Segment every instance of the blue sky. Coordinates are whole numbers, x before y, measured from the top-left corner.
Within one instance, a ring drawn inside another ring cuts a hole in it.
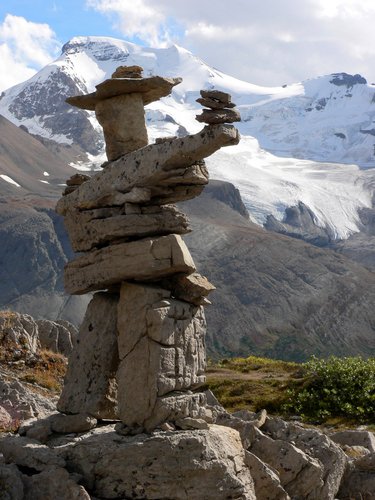
[[[186,48],[209,64],[233,76],[256,84],[269,86],[295,82],[321,75],[337,72],[360,73],[371,82],[375,82],[375,0],[261,0],[188,0],[75,0],[3,0],[0,4],[0,91],[26,79],[58,56],[62,45],[72,37],[81,35],[112,36],[151,46],[160,47],[176,43]]]
[[[74,36],[80,35],[84,36],[88,35],[109,36],[119,37],[122,34],[112,28],[111,24],[104,16],[93,9],[86,6],[85,0],[65,0],[61,1],[39,0],[12,0],[0,3],[0,20],[4,19],[6,14],[10,14],[23,17],[35,23],[46,23],[52,28],[60,42],[64,43]]]

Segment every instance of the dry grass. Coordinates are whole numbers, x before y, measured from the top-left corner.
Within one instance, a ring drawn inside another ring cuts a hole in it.
[[[10,328],[13,326],[14,320],[17,316],[17,315],[18,314],[13,311],[9,310],[2,310],[0,313],[1,328],[8,329],[6,328]]]
[[[303,383],[301,364],[250,356],[245,358],[224,359],[217,363],[209,362],[207,372],[207,385],[225,408],[229,411],[236,411],[242,409],[247,409],[251,411],[258,411],[265,408],[269,413],[279,414],[286,399],[286,389]]]
[[[51,391],[56,392],[60,391],[66,371],[67,363],[67,359],[61,354],[46,350],[39,350],[35,355],[31,354],[29,350],[7,339],[3,339],[0,346],[0,366],[4,369],[13,373],[21,381],[27,382],[38,385]]]
[[[66,358],[62,355],[48,350],[41,350],[38,354],[37,359],[33,365],[33,366],[26,367],[25,371],[19,378],[23,381],[35,384],[55,392],[59,392],[61,389],[64,377],[66,372],[67,362]]]

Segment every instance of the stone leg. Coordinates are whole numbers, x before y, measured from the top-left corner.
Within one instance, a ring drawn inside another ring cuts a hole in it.
[[[204,409],[204,395],[190,392],[205,383],[205,334],[206,326],[203,308],[171,298],[171,292],[160,288],[135,284],[122,283],[118,312],[118,340],[120,361],[118,375],[118,388],[119,415],[123,423],[131,427],[142,426],[148,431],[165,421],[174,421],[187,416],[199,417]]]
[[[69,358],[69,364],[61,396],[56,408],[61,412],[71,414],[84,413],[89,414],[99,419],[113,419],[118,417],[117,404],[117,387],[116,374],[118,366],[117,329],[117,316],[118,294],[113,294],[100,292],[95,294],[87,309],[85,317],[80,329],[78,339],[73,351]]]

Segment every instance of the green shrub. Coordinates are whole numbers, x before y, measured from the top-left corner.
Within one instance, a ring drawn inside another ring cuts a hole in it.
[[[333,417],[343,417],[363,422],[375,421],[375,358],[365,359],[358,357],[338,358],[333,356],[327,359],[319,359],[315,357],[303,365],[306,376],[303,388],[293,388],[288,390],[288,399],[283,411],[300,415],[306,419],[312,419],[321,422]]]

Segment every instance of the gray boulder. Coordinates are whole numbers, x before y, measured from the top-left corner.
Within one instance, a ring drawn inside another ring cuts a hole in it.
[[[22,476],[18,469],[16,465],[12,464],[7,465],[0,463],[0,500],[24,500],[24,488],[22,480]]]
[[[375,437],[373,433],[368,431],[358,430],[348,430],[332,433],[329,436],[331,440],[341,445],[356,446],[362,446],[368,449],[371,453],[375,453]]]
[[[39,473],[29,476],[24,476],[25,493],[24,500],[90,500],[91,498],[83,486],[77,484],[67,470],[59,467],[50,467]]]
[[[254,487],[257,500],[290,500],[289,496],[281,485],[278,474],[269,466],[260,460],[257,456],[250,452],[246,451],[245,454],[245,462],[248,466],[252,477],[254,481]]]
[[[213,425],[207,430],[160,432],[149,435],[142,434],[133,437],[123,436],[110,432],[108,428],[96,429],[84,438],[76,439],[69,445],[56,450],[69,461],[69,469],[79,471],[92,494],[100,498],[114,498],[194,500],[225,500],[229,498],[240,500],[256,500],[254,485],[248,468],[245,463],[244,453],[237,431]]]
[[[69,329],[65,325],[60,323],[43,319],[41,320],[35,320],[38,328],[38,335],[41,347],[47,349],[64,354],[65,356],[69,356],[73,349],[74,336],[72,339],[72,329],[74,332],[75,328],[72,324]]]
[[[313,429],[307,429],[295,423],[285,421],[279,418],[268,418],[262,430],[268,433],[273,439],[282,440],[293,444],[309,456],[317,460],[322,467],[323,475],[322,474],[323,484],[317,490],[316,496],[310,498],[317,498],[334,499],[336,495],[347,464],[347,457],[340,447],[325,435],[317,430]]]

